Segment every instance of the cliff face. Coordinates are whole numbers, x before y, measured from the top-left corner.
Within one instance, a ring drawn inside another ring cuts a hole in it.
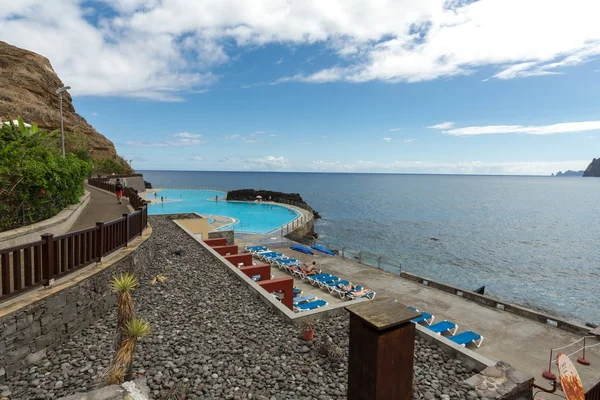
[[[35,123],[41,128],[51,131],[60,128],[60,117],[58,95],[54,92],[64,85],[53,69],[48,59],[38,54],[8,44],[0,40],[0,120],[15,119],[20,115],[26,123]],[[118,156],[112,142],[98,132],[82,117],[75,112],[70,94],[66,93],[63,96],[63,119],[66,145],[75,147],[91,149],[93,159],[97,160],[106,159],[111,159],[129,169],[126,162]]]
[[[600,177],[600,158],[596,159],[595,157],[584,172],[583,177]]]

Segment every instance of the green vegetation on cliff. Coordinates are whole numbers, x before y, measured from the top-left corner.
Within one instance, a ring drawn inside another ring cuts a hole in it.
[[[69,205],[77,203],[83,192],[83,181],[91,172],[91,163],[70,152],[63,158],[56,145],[55,133],[48,133],[34,125],[27,128],[19,117],[19,124],[1,124],[0,129],[0,231],[10,230],[24,225],[34,223],[52,217]]]
[[[21,116],[26,123],[36,124],[41,128],[52,131],[60,128],[60,114],[56,89],[65,86],[53,69],[48,59],[36,53],[16,47],[4,42],[0,41],[0,86],[3,90],[0,94],[0,120],[11,121]],[[124,159],[118,155],[112,142],[93,128],[86,120],[75,111],[70,93],[64,92],[62,106],[66,149],[76,153],[87,153],[93,161],[95,171],[102,173],[128,173],[132,172],[130,167]],[[59,146],[60,135],[54,135],[49,142]]]

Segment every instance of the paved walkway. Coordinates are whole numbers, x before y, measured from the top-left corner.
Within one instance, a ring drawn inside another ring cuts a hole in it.
[[[494,361],[502,360],[534,376],[538,384],[549,387],[549,382],[541,378],[541,372],[548,367],[549,349],[564,346],[579,339],[582,335],[577,335],[507,312],[483,306],[451,294],[413,282],[390,273],[346,259],[317,254],[313,256],[299,253],[289,249],[289,245],[280,247],[269,245],[270,248],[308,263],[314,261],[323,270],[375,290],[378,296],[392,297],[403,303],[434,314],[436,323],[445,319],[453,321],[459,326],[459,331],[472,330],[484,336],[484,341],[481,348],[469,348]],[[587,358],[591,361],[591,365],[586,367],[575,363],[586,389],[593,385],[600,376],[600,345],[586,351]],[[559,399],[556,396],[540,393],[537,397]],[[576,351],[576,347],[561,350],[568,354]],[[593,339],[587,344],[595,344],[599,342]],[[552,371],[558,375],[555,363]],[[570,358],[574,361],[577,355]]]
[[[131,212],[128,207],[129,202],[127,198],[122,198],[122,204],[118,204],[115,195],[85,184],[85,188],[90,194],[90,201],[79,217],[70,229],[71,232],[95,226],[96,222],[106,222],[122,216],[122,214]]]

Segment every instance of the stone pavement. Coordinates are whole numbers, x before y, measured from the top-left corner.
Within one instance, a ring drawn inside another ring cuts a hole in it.
[[[128,207],[129,203],[128,199],[124,197],[122,200],[122,204],[118,204],[115,195],[88,185],[86,183],[85,188],[90,194],[90,199],[89,203],[75,222],[69,231],[71,232],[84,229],[95,226],[96,222],[107,222],[122,216],[122,214],[131,212]]]
[[[550,349],[564,346],[582,337],[505,311],[483,306],[455,295],[402,278],[397,275],[347,259],[317,254],[307,255],[290,250],[289,245],[277,246],[269,245],[269,248],[308,263],[314,262],[326,272],[331,273],[375,290],[378,296],[392,297],[403,303],[435,315],[435,323],[447,319],[456,323],[459,327],[459,333],[466,330],[472,330],[484,336],[485,340],[480,348],[469,348],[494,361],[504,361],[535,377],[537,383],[546,387],[551,385],[541,377],[542,371],[548,367]],[[590,366],[575,365],[587,390],[597,381],[600,374],[600,345],[586,351],[586,356],[591,362]],[[558,399],[558,397],[541,392],[538,397]],[[576,347],[562,350],[568,354],[576,350]],[[552,371],[557,374],[556,363]],[[597,344],[596,339],[587,344]]]

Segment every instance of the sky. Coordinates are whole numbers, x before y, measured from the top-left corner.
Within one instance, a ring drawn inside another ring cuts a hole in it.
[[[118,151],[138,170],[270,171],[491,174],[548,174],[562,170],[582,170],[600,153],[600,2],[585,0],[121,0],[90,1],[58,0],[0,0],[0,40],[44,55],[70,90],[77,112],[114,143]]]

